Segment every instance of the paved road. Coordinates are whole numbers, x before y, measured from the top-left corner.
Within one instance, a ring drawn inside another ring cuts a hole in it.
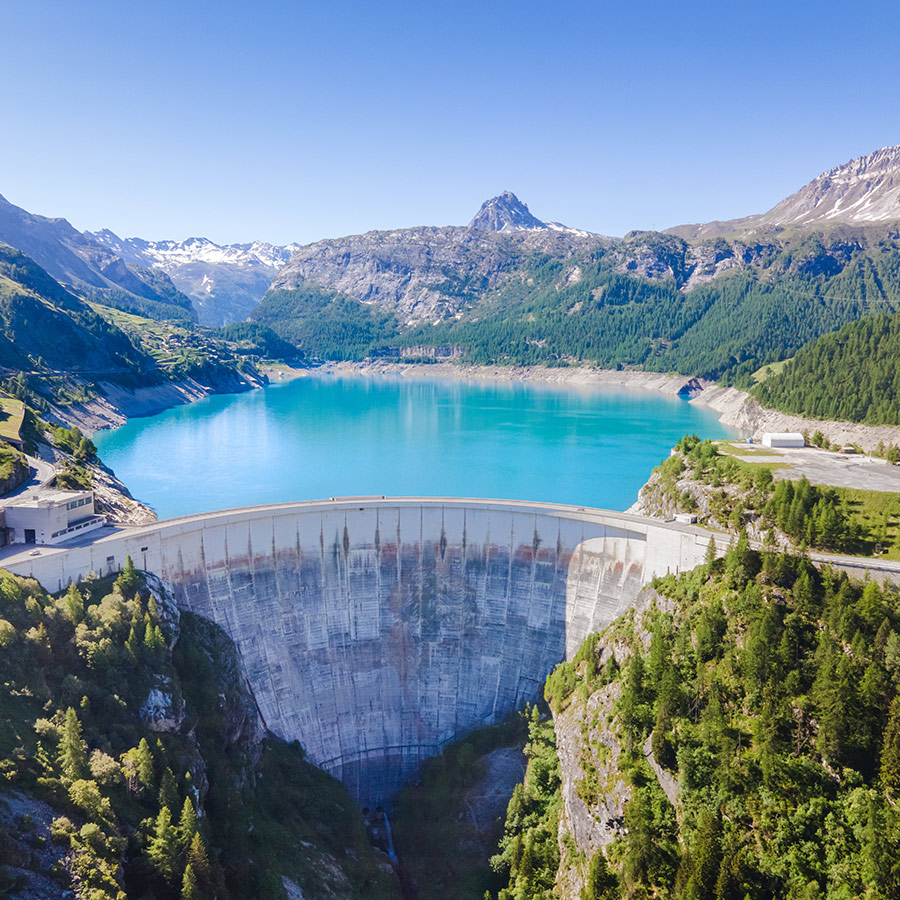
[[[30,472],[30,478],[18,488],[4,497],[4,501],[13,499],[29,492],[43,487],[55,476],[56,472],[54,464],[41,458],[27,456]]]

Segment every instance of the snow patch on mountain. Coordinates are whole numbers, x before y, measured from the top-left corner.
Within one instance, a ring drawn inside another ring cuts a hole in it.
[[[173,282],[194,301],[202,324],[219,325],[245,319],[262,297],[278,270],[286,264],[300,245],[294,243],[282,246],[260,241],[221,245],[203,237],[192,237],[182,241],[150,241],[139,238],[121,238],[109,229],[87,235],[130,263],[160,269],[169,275]]]
[[[900,145],[884,148],[833,168],[822,174],[794,194],[782,201],[761,217],[761,224],[802,225],[820,222],[843,222],[855,224],[886,222],[900,220]]]
[[[122,239],[107,229],[89,235],[98,241],[105,244],[127,259],[129,255],[140,256],[143,265],[153,265],[165,269],[166,264],[181,265],[191,262],[201,262],[213,264],[261,265],[277,269],[286,263],[292,254],[301,245],[293,243],[283,246],[257,241],[251,243],[220,245],[206,238],[194,237],[181,241],[168,240],[160,241],[149,241],[139,238]]]

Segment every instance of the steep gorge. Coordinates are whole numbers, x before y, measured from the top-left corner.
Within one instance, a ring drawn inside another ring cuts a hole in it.
[[[702,561],[710,538],[699,530],[616,513],[542,504],[465,500],[350,500],[262,507],[193,517],[130,530],[87,546],[6,563],[19,574],[33,575],[52,590],[90,572],[116,570],[129,553],[139,567],[155,572],[172,584],[179,605],[221,625],[238,646],[247,677],[268,728],[286,740],[300,740],[311,760],[342,780],[363,806],[389,801],[427,758],[476,727],[491,724],[538,696],[547,674],[592,631],[605,627],[627,608],[649,578],[690,568]]]

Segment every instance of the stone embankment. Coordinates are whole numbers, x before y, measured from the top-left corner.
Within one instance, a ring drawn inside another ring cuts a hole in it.
[[[242,392],[264,386],[268,381],[265,375],[257,376],[248,373],[223,383],[205,384],[190,378],[142,387],[128,388],[109,382],[99,382],[93,386],[98,395],[83,404],[52,407],[52,418],[69,427],[76,426],[89,436],[102,429],[116,427],[125,423],[128,418],[154,415],[169,408],[197,401],[213,394]]]

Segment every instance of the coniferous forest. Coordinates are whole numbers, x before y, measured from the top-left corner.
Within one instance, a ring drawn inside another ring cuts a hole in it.
[[[557,727],[532,715],[528,775],[511,800],[501,851],[493,864],[509,878],[499,900],[535,900],[551,895],[558,871],[579,870],[585,900],[658,897],[698,900],[900,898],[900,611],[896,593],[870,582],[863,585],[786,553],[756,553],[743,536],[724,559],[709,562],[688,574],[656,581],[656,598],[642,610],[623,617],[602,634],[589,637],[572,662],[559,664],[544,689]],[[558,828],[562,810],[560,764],[556,746],[561,721],[580,734],[580,769],[575,792],[609,842],[589,859]],[[621,823],[604,832],[609,787],[623,776],[627,795]]]
[[[888,234],[860,232],[809,233],[756,242],[712,242],[704,248],[715,258],[735,259],[732,270],[721,273],[692,270],[691,281],[685,268],[689,245],[667,234],[647,233],[628,238],[616,249],[599,246],[567,258],[537,254],[520,258],[498,288],[488,289],[479,280],[463,283],[451,278],[433,288],[462,306],[459,313],[448,319],[403,326],[378,303],[360,301],[308,281],[294,290],[271,290],[253,314],[254,320],[266,325],[314,359],[360,359],[366,356],[416,356],[416,347],[451,348],[466,361],[477,364],[633,366],[707,377],[746,387],[759,367],[791,356],[809,341],[862,317],[900,309],[900,266],[896,239]]]
[[[849,324],[801,348],[779,373],[767,378],[751,391],[763,404],[786,412],[815,418],[864,422],[871,425],[900,425],[900,315],[871,315]]]

